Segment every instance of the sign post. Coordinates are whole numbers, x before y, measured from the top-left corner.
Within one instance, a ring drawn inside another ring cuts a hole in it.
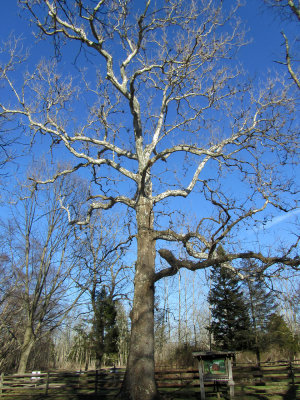
[[[230,398],[234,397],[234,384],[232,370],[232,363],[231,361],[235,354],[236,353],[230,352],[214,352],[211,351],[207,352],[193,352],[193,356],[197,358],[198,362],[200,387],[201,400],[205,400],[205,389],[204,384],[205,382],[224,383],[228,384],[230,391]]]

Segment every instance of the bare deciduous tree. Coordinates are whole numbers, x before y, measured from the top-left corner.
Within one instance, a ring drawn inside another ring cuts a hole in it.
[[[83,289],[89,293],[91,300],[91,304],[94,310],[95,306],[96,293],[101,291],[102,287],[105,287],[110,297],[115,299],[125,297],[128,289],[125,288],[127,280],[125,270],[129,268],[122,262],[122,258],[129,246],[132,239],[130,234],[125,235],[124,231],[119,230],[121,217],[120,215],[112,215],[108,218],[98,209],[92,216],[89,225],[82,228],[76,232],[76,240],[74,249],[74,253],[82,266],[82,272],[86,277],[82,280],[76,283],[82,288],[86,282],[89,286]]]
[[[27,121],[34,137],[41,133],[51,139],[52,152],[72,155],[73,166],[57,173],[45,180],[36,180],[38,185],[54,182],[60,177],[80,170],[91,173],[91,184],[86,219],[80,220],[64,202],[71,224],[87,225],[94,210],[112,208],[121,203],[133,211],[135,218],[137,250],[134,285],[134,300],[131,315],[130,352],[121,396],[135,400],[152,400],[158,397],[154,374],[154,285],[159,279],[176,274],[180,268],[196,270],[242,258],[259,259],[268,268],[279,263],[296,269],[300,261],[294,258],[298,240],[283,254],[272,255],[243,250],[228,252],[221,257],[215,251],[218,245],[235,237],[242,226],[254,224],[270,210],[292,210],[293,180],[282,174],[289,171],[286,166],[294,161],[298,147],[297,131],[293,120],[295,103],[289,86],[275,73],[257,87],[242,81],[235,52],[245,42],[239,23],[234,17],[238,3],[222,11],[222,1],[215,0],[186,2],[182,0],[137,2],[133,0],[109,1],[45,1],[21,0],[42,36],[53,38],[57,54],[64,55],[63,43],[67,43],[67,57],[73,54],[78,66],[88,58],[87,70],[78,97],[71,78],[62,77],[54,63],[41,62],[35,71],[26,73],[21,89],[13,80],[13,72],[3,65],[2,77],[14,97],[9,104],[1,103],[1,113]],[[178,233],[166,204],[174,205],[171,200],[191,196],[194,192],[200,218],[194,229]],[[177,259],[169,249],[160,249],[159,253],[171,266],[157,270],[155,264],[157,241],[182,244],[192,260]],[[77,122],[74,113],[77,106],[79,111]]]
[[[50,187],[44,187],[38,190],[35,186],[23,187],[20,191],[18,203],[13,204],[11,217],[2,227],[2,237],[1,243],[9,257],[8,269],[12,275],[13,290],[7,291],[6,305],[14,304],[17,317],[13,324],[21,323],[22,329],[18,328],[18,333],[11,332],[20,351],[18,373],[24,374],[30,353],[34,345],[43,335],[47,335],[59,326],[76,303],[82,292],[77,290],[72,274],[80,274],[80,265],[76,263],[71,251],[71,245],[73,230],[60,206],[59,199],[64,194],[72,192],[72,188],[64,179]],[[7,329],[10,322],[2,321]]]
[[[4,373],[13,372],[15,369],[17,362],[19,347],[18,342],[18,338],[20,335],[20,326],[22,326],[22,308],[18,302],[17,298],[19,294],[20,283],[16,278],[13,271],[10,267],[10,260],[7,254],[1,254],[0,265],[0,341],[0,368]]]

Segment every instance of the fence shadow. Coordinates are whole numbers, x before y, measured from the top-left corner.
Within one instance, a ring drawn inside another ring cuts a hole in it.
[[[0,387],[0,399],[14,400],[18,399],[43,400],[97,400],[116,399],[124,376],[124,370],[111,371],[101,371],[73,372],[51,372],[42,374],[37,378],[29,374],[21,376],[1,376]],[[300,364],[280,363],[269,365],[258,368],[251,365],[236,365],[233,372],[235,384],[235,395],[234,399],[271,400],[273,393],[276,399],[289,400],[296,400],[300,389]],[[183,400],[200,399],[199,372],[193,369],[166,369],[155,372],[159,391],[163,399],[173,400]],[[229,399],[228,388],[217,388],[212,384],[205,384],[205,390],[208,400],[222,395],[221,399]],[[220,393],[216,393],[219,389]]]

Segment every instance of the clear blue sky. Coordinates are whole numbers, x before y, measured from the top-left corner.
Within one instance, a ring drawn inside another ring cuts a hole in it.
[[[251,73],[255,72],[260,73],[273,66],[273,61],[281,59],[284,49],[279,45],[283,42],[280,32],[284,27],[285,32],[292,32],[297,28],[297,24],[293,24],[284,22],[271,10],[266,9],[263,5],[263,0],[245,0],[245,6],[240,8],[239,14],[243,21],[248,32],[247,38],[252,42],[240,51],[239,55],[245,62]],[[28,25],[28,16],[23,15],[23,11],[18,7],[16,0],[1,0],[2,4],[0,19],[0,33],[1,41],[5,40],[11,32],[24,37],[27,46],[28,44],[27,39],[33,40],[30,47],[32,47],[31,54],[34,55],[38,49],[37,57],[42,53],[46,54],[47,49],[52,47],[44,42],[42,46],[35,46],[31,33],[35,28]]]
[[[245,6],[240,9],[239,13],[244,23],[246,30],[248,30],[247,37],[250,43],[244,48],[240,50],[239,57],[246,70],[251,75],[259,77],[275,66],[274,61],[278,60],[283,60],[284,52],[282,45],[282,37],[280,32],[283,28],[287,34],[291,34],[300,25],[284,22],[273,12],[265,8],[262,0],[249,0],[245,2]],[[51,40],[37,43],[32,36],[32,32],[35,28],[29,26],[27,18],[18,7],[16,0],[12,0],[8,1],[2,0],[0,20],[0,31],[1,41],[4,42],[12,31],[16,36],[21,35],[24,39],[24,44],[25,48],[29,44],[31,54],[34,62],[38,61],[41,56],[47,56],[52,53]],[[285,228],[284,222],[289,221],[297,216],[297,214],[293,214],[289,216],[279,214],[276,223],[266,226],[268,233],[273,232],[272,237],[269,241],[274,242],[274,235],[278,234],[278,226]],[[258,227],[256,232],[253,233],[245,232],[245,240],[250,239],[248,235],[260,234],[264,231]],[[185,201],[190,204],[192,210],[193,197]],[[282,65],[282,73],[286,69]],[[276,68],[281,68],[277,63]]]

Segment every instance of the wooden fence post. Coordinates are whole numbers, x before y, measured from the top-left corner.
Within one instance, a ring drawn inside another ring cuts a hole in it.
[[[98,370],[96,370],[95,379],[95,394],[97,394],[98,388]]]
[[[49,383],[50,376],[50,372],[48,370],[47,375],[46,382],[45,393],[47,395],[48,395]]]
[[[230,392],[230,398],[233,398],[234,396],[234,383],[232,371],[232,363],[231,358],[229,358],[227,359],[228,377],[228,384]]]
[[[204,367],[203,360],[201,359],[198,360],[199,376],[200,386],[201,400],[205,400],[205,394],[204,377]]]
[[[292,385],[295,385],[294,373],[293,368],[292,362],[290,362],[289,365],[290,374],[289,374],[292,380]]]

